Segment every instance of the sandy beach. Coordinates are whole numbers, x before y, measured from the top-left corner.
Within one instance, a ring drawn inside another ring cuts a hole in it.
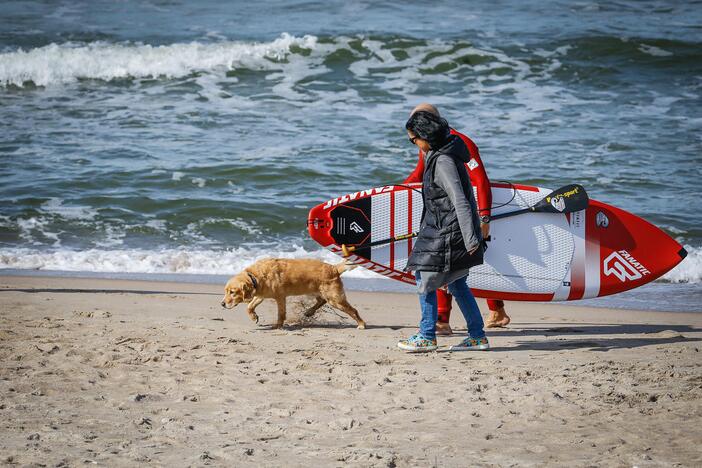
[[[289,320],[296,323],[281,332],[267,328],[274,318],[274,303],[267,301],[259,309],[262,325],[250,323],[242,305],[231,312],[220,308],[221,287],[216,285],[43,277],[0,277],[0,413],[1,417],[0,464],[27,466],[132,466],[143,463],[161,466],[486,466],[700,466],[702,462],[702,314],[627,311],[553,305],[507,303],[514,322],[505,330],[488,330],[492,351],[409,355],[396,349],[396,341],[414,332],[419,315],[416,297],[410,294],[348,293],[370,328],[358,331],[350,319],[325,308],[313,321],[299,323],[297,300],[289,299]],[[451,321],[461,335],[466,330],[459,313]],[[458,342],[461,336],[442,339],[439,344]]]

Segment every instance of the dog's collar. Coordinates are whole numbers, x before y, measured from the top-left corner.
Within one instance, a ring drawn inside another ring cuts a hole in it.
[[[247,271],[246,272],[247,274],[251,280],[253,284],[254,289],[255,291],[258,287],[258,282],[254,275],[251,272]]]

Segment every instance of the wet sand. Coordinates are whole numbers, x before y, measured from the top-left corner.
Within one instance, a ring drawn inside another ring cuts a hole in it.
[[[349,292],[349,298],[369,325],[367,330],[357,330],[352,320],[325,307],[315,319],[299,322],[297,299],[289,299],[288,321],[296,323],[281,331],[267,328],[275,318],[274,303],[267,300],[259,309],[262,326],[250,323],[242,305],[230,312],[220,308],[221,287],[195,284],[33,277],[0,277],[0,464],[55,466],[103,465],[238,466],[512,466],[702,466],[702,313],[640,312],[555,305],[507,303],[513,323],[505,330],[488,330],[492,351],[411,355],[396,350],[396,342],[414,332],[419,315],[416,297],[410,294]],[[460,314],[455,312],[451,323],[459,333],[466,333]],[[460,341],[457,336],[440,340],[441,345]]]

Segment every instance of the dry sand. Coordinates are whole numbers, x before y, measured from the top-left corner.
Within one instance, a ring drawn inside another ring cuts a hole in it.
[[[702,314],[636,312],[551,305],[507,303],[514,322],[506,330],[488,331],[493,351],[407,355],[396,349],[396,341],[413,333],[420,314],[414,295],[349,293],[370,328],[358,331],[350,319],[325,310],[315,322],[276,331],[249,322],[242,305],[230,312],[220,308],[220,286],[86,279],[0,277],[0,464],[55,466],[132,466],[143,463],[161,466],[484,466],[702,466]],[[262,322],[269,324],[274,320],[274,304],[266,301],[259,309]],[[460,314],[455,313],[451,324],[463,331]],[[295,300],[290,299],[289,318],[294,319]],[[439,341],[447,345],[461,339],[455,336]]]

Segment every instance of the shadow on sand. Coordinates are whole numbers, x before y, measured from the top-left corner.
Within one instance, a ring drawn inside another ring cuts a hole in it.
[[[162,291],[115,289],[80,289],[58,288],[6,288],[0,289],[0,293],[5,292],[43,293],[77,293],[100,294],[127,294],[150,295],[208,295],[212,296],[221,295],[220,293],[195,292],[179,291]]]
[[[702,329],[685,325],[657,324],[602,324],[581,323],[568,325],[556,324],[548,324],[553,326],[542,326],[523,328],[512,327],[505,329],[487,329],[487,337],[506,337],[514,339],[515,346],[491,347],[491,351],[562,351],[572,349],[589,349],[593,351],[608,351],[614,349],[634,348],[652,345],[662,345],[685,342],[702,342],[702,338],[692,338],[684,336],[683,333],[700,333]],[[524,336],[536,337],[541,336],[547,339],[526,341],[518,339]],[[611,335],[653,335],[651,336],[623,336],[611,337]],[[586,335],[588,338],[579,338],[578,335]],[[457,338],[461,337],[464,333],[458,333]]]
[[[702,329],[684,325],[658,324],[602,324],[586,323],[570,324],[554,323],[522,324],[513,322],[508,329],[487,329],[487,337],[503,337],[514,338],[515,346],[492,347],[491,351],[561,351],[571,349],[590,349],[594,351],[608,351],[612,349],[620,349],[688,342],[693,343],[702,342],[702,338],[685,337],[682,333],[700,333]],[[69,293],[106,294],[173,295],[192,295],[219,296],[219,293],[176,291],[165,291],[114,289],[37,288],[5,288],[1,292],[50,293],[62,294]],[[356,323],[315,323],[294,323],[286,326],[286,330],[293,331],[311,328],[320,329],[356,329]],[[416,329],[415,325],[410,326],[378,324],[374,325],[368,324],[367,330],[379,329],[404,330],[410,332]],[[442,337],[441,341],[455,340],[457,342],[465,335],[465,331],[459,329],[453,337]],[[547,339],[524,341],[518,339],[524,336],[541,336]],[[262,331],[272,330],[271,326],[262,326],[258,329]],[[608,335],[640,335],[632,336],[605,337]],[[578,335],[588,335],[583,339],[575,338]],[[349,320],[345,316],[337,315],[342,320]]]

